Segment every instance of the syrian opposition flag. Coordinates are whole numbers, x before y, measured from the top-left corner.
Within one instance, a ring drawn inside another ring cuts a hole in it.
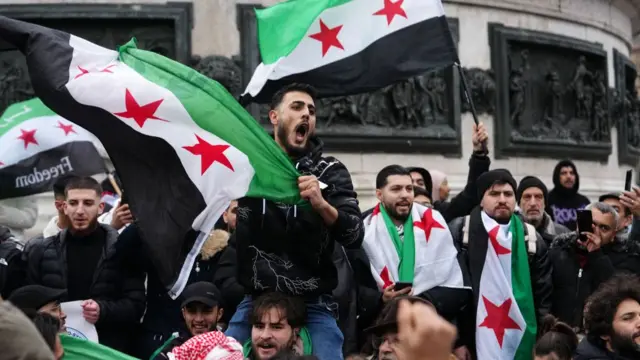
[[[439,212],[414,202],[411,212],[403,227],[404,233],[402,239],[384,207],[380,204],[376,205],[372,213],[364,219],[365,231],[363,247],[370,261],[370,265],[373,276],[381,290],[398,282],[408,282],[413,284],[413,292],[417,295],[438,286],[454,288],[464,288],[463,275],[457,259],[458,252],[454,245],[452,236],[445,220]]]
[[[63,359],[66,360],[135,360],[137,359],[117,351],[113,349],[88,340],[82,339],[64,334],[60,334],[61,345],[64,351]]]
[[[270,200],[292,204],[301,203],[297,183],[298,174],[292,162],[269,135],[221,85],[190,68],[157,54],[137,49],[133,40],[113,52],[70,34],[0,16],[0,37],[12,44],[25,54],[33,87],[44,103],[59,114],[88,130],[99,138],[113,162],[151,259],[160,278],[170,290],[171,297],[177,297],[186,283],[194,261],[211,229],[231,201],[246,196],[262,197]]]
[[[503,359],[530,360],[536,339],[537,326],[528,258],[523,225],[517,216],[512,216],[509,227],[502,227],[493,219],[481,211],[482,222],[489,238],[485,261],[480,280],[478,305],[476,319],[476,342],[478,359]]]
[[[280,87],[292,82],[308,83],[316,87],[321,97],[345,95],[372,91],[425,72],[450,65],[457,61],[457,53],[440,0],[290,0],[262,10],[256,10],[259,46],[263,63],[258,66],[243,96],[243,102],[267,102]]]
[[[94,144],[97,139],[87,131],[56,114],[44,105],[37,97],[30,100],[9,106],[0,118],[0,199],[25,196],[50,191],[57,179],[68,175],[89,176],[106,172],[104,162]]]

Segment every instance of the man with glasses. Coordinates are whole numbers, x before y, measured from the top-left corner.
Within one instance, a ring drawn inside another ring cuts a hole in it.
[[[600,285],[614,274],[616,270],[616,266],[611,256],[616,256],[618,252],[615,238],[619,217],[617,211],[610,205],[603,202],[598,202],[586,207],[591,211],[593,223],[591,229],[582,229],[557,236],[550,247],[549,257],[554,270],[552,276],[554,291],[552,297],[552,313],[562,321],[572,325],[578,334],[582,329],[583,323],[582,318],[585,301]]]

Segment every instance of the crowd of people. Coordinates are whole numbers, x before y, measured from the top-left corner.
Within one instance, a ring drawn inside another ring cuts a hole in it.
[[[532,174],[517,181],[508,169],[491,169],[487,148],[488,133],[482,123],[473,125],[473,146],[466,187],[450,199],[446,174],[419,166],[411,167],[389,164],[376,177],[377,206],[361,212],[349,171],[337,158],[323,155],[323,142],[315,134],[316,93],[311,86],[294,83],[275,93],[269,114],[277,144],[287,153],[301,174],[298,185],[307,207],[276,203],[260,198],[243,198],[232,202],[196,257],[187,285],[178,299],[172,299],[159,279],[127,200],[104,201],[115,197],[109,184],[85,177],[64,177],[53,188],[57,213],[39,237],[24,240],[18,219],[27,209],[0,207],[0,277],[0,341],[3,359],[63,359],[65,350],[56,333],[66,333],[66,318],[60,303],[81,300],[83,318],[96,327],[100,344],[140,359],[377,359],[381,360],[612,359],[640,359],[640,189],[607,193],[592,201],[579,193],[579,171],[569,159],[558,163],[553,173],[553,188],[549,191],[544,182]],[[580,225],[579,213],[590,213],[591,225]],[[189,233],[184,243],[193,244],[198,234]]]

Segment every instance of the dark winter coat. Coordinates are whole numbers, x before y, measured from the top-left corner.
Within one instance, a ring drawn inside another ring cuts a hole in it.
[[[128,352],[131,336],[130,330],[138,323],[144,311],[145,299],[144,274],[131,268],[128,263],[121,258],[116,250],[116,245],[119,232],[107,225],[99,225],[107,234],[103,251],[96,267],[90,292],[91,298],[100,305],[100,314],[96,326],[101,343],[105,345],[121,351]],[[52,288],[67,289],[67,265],[65,240],[68,235],[67,229],[56,235],[45,239],[33,239],[34,243],[26,247],[24,256],[27,260],[27,283],[32,284],[38,284]]]
[[[634,360],[638,358],[623,356],[609,352],[601,339],[593,339],[589,337],[585,337],[579,344],[576,350],[573,360]]]
[[[257,198],[243,198],[238,201],[236,230],[234,234],[237,247],[238,280],[244,286],[246,293],[256,296],[266,291],[273,290],[308,298],[331,294],[338,284],[338,275],[333,259],[335,241],[347,248],[359,248],[365,235],[360,211],[349,172],[344,165],[335,158],[322,156],[322,142],[314,138],[312,142],[315,147],[305,156],[296,160],[296,167],[301,174],[314,175],[327,186],[322,192],[323,197],[338,211],[338,218],[331,226],[327,226],[321,216],[309,206],[291,206]]]
[[[614,268],[609,258],[600,250],[589,253],[579,250],[576,244],[578,235],[575,231],[557,236],[553,242],[549,251],[549,257],[553,270],[552,278],[554,291],[552,297],[552,314],[573,327],[579,329],[583,328],[583,312],[586,299],[605,281],[614,274]]]
[[[181,299],[173,300],[157,275],[150,260],[146,255],[136,224],[133,224],[122,232],[118,244],[133,262],[139,265],[141,271],[147,273],[147,309],[139,331],[139,337],[136,343],[135,355],[140,358],[146,359],[174,333],[187,333],[186,326],[180,309]],[[203,281],[213,282],[216,278],[220,277],[220,262],[229,248],[228,244],[229,234],[223,230],[214,230],[205,242],[193,265],[187,284]],[[223,295],[225,315],[221,321],[228,319],[233,315],[237,304],[227,304],[227,294],[223,288],[219,288]],[[231,274],[230,282],[239,286],[235,280],[235,274]],[[195,233],[187,236],[193,237]]]

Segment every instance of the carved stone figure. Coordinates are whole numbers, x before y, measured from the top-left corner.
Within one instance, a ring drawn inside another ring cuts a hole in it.
[[[520,52],[520,58],[521,60],[520,67],[511,69],[510,78],[510,86],[509,90],[510,96],[510,114],[511,122],[516,129],[521,128],[522,123],[521,118],[527,105],[526,91],[527,91],[528,82],[525,77],[525,75],[529,68],[528,57],[528,50],[524,50]]]
[[[560,80],[559,75],[557,71],[551,71],[546,75],[547,91],[547,97],[545,109],[545,125],[551,128],[556,124],[562,124],[564,121],[564,115],[562,109],[562,97],[564,93]]]
[[[345,119],[351,121],[346,124],[357,124],[365,126],[366,124],[359,111],[355,103],[351,97],[347,96],[336,98],[331,105],[331,112],[329,117],[324,126],[329,127],[338,119]]]
[[[569,87],[574,93],[576,103],[575,108],[575,116],[579,119],[590,119],[589,115],[590,111],[589,106],[590,106],[589,99],[586,98],[591,95],[587,92],[592,89],[585,88],[592,82],[593,74],[586,68],[586,58],[583,56],[579,56],[578,64],[574,73],[573,79]]]
[[[196,70],[206,76],[218,82],[222,85],[233,95],[237,98],[243,91],[241,80],[241,70],[234,60],[223,56],[211,56],[201,57],[196,55],[192,57],[191,66]]]
[[[492,70],[485,70],[477,68],[471,68],[467,69],[464,69],[464,75],[467,81],[469,87],[470,95],[478,114],[482,113],[493,114],[495,109],[495,105],[496,87],[494,74]],[[462,86],[460,86],[461,93],[460,95],[462,111],[467,112],[471,110],[470,106],[465,99]]]
[[[415,82],[413,103],[417,105],[420,119],[420,125],[424,127],[440,123],[445,119],[447,109],[445,105],[446,97],[446,84],[444,78],[436,72],[432,72],[418,76],[412,80]]]
[[[0,114],[11,104],[27,100],[35,96],[34,92],[29,79],[27,73],[21,64],[18,64],[17,61],[8,61],[4,60],[0,65]]]

